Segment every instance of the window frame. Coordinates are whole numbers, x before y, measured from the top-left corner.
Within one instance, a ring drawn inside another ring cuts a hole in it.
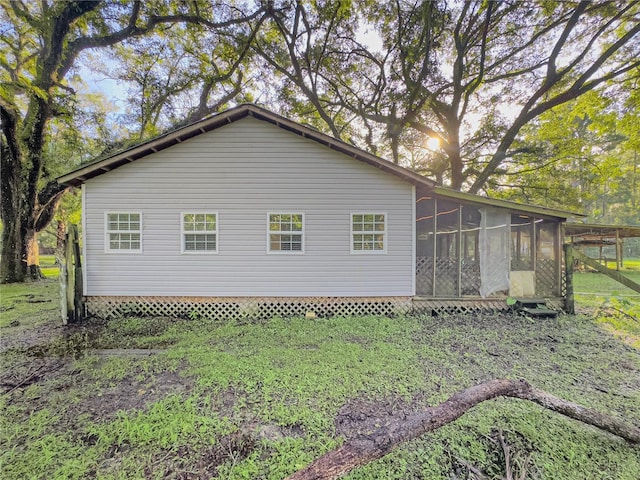
[[[350,253],[354,255],[376,255],[387,254],[388,250],[388,213],[385,211],[379,211],[375,212],[369,211],[358,211],[349,213],[350,235],[349,239],[350,245]],[[384,231],[379,231],[375,230],[369,231],[354,230],[354,215],[384,215]],[[358,250],[354,249],[354,235],[360,235],[369,234],[371,233],[383,235],[383,249],[379,250]]]
[[[185,211],[180,213],[180,223],[181,237],[180,235],[181,254],[190,255],[210,255],[219,253],[219,215],[217,211],[207,211],[199,210],[197,211]],[[215,230],[191,231],[184,230],[184,215],[215,215]],[[216,247],[215,250],[186,250],[185,234],[200,234],[204,235],[211,234],[215,234],[216,238],[215,243]]]
[[[267,212],[266,219],[267,223],[266,228],[266,250],[267,254],[282,255],[301,255],[305,254],[305,239],[306,235],[305,232],[306,226],[305,213],[301,212],[279,211],[272,211]],[[271,229],[271,215],[300,215],[302,223],[302,229],[299,231],[293,231],[288,233],[281,230],[275,231]],[[271,250],[271,244],[270,237],[272,234],[279,235],[283,235],[292,234],[301,236],[301,250]]]
[[[143,215],[141,211],[105,211],[104,218],[104,241],[105,253],[118,254],[139,254],[143,252]],[[111,230],[109,227],[109,215],[121,215],[123,214],[132,215],[139,215],[139,228],[137,231],[133,230]],[[138,233],[139,237],[139,243],[140,245],[138,249],[115,249],[111,247],[110,234],[126,234]]]

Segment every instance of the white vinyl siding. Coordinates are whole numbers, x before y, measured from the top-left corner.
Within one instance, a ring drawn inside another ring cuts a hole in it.
[[[294,296],[409,296],[413,294],[413,185],[377,168],[265,122],[252,118],[246,118],[122,166],[86,181],[84,210],[87,275],[86,295],[143,296]],[[106,255],[103,248],[105,211],[129,211],[134,206],[143,216],[143,252],[138,255]],[[304,213],[304,254],[269,254],[267,249],[268,213]],[[359,212],[386,212],[386,253],[382,255],[351,255],[351,214]],[[217,212],[217,255],[182,254],[181,213]]]
[[[182,233],[182,253],[193,254],[210,254],[218,252],[218,244],[217,240],[218,234],[218,226],[217,213],[209,212],[210,213],[203,212],[199,213],[182,213],[181,217]]]
[[[361,254],[382,253],[386,253],[387,248],[386,235],[386,213],[352,213],[351,218],[351,253]]]
[[[269,253],[304,253],[304,214],[300,213],[268,213],[267,249]]]
[[[111,253],[140,253],[142,250],[142,221],[140,213],[124,212],[107,212],[105,215],[105,251]]]

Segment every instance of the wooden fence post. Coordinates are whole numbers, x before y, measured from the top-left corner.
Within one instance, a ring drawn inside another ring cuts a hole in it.
[[[82,286],[83,285],[81,259],[77,225],[71,225],[68,230],[65,240],[65,251],[64,260],[61,265],[60,270],[61,314],[63,323],[76,322],[82,319],[84,315],[84,306]]]
[[[571,244],[564,244],[563,246],[565,261],[565,279],[566,283],[565,302],[565,312],[574,316],[575,312],[574,287],[573,285],[574,263],[573,249]]]

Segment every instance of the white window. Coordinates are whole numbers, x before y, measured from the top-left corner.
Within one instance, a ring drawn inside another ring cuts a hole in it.
[[[386,253],[386,213],[351,213],[351,253]]]
[[[218,253],[217,230],[218,225],[217,218],[217,213],[213,212],[209,213],[182,213],[182,253]]]
[[[107,252],[128,253],[140,253],[142,250],[141,236],[142,228],[142,218],[141,213],[134,213],[128,212],[124,213],[118,212],[107,212],[105,218],[106,228],[105,249]]]
[[[304,253],[304,214],[300,213],[268,213],[268,236],[267,240],[269,253]]]

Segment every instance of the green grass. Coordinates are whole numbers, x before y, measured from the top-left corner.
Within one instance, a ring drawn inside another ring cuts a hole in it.
[[[47,280],[14,284],[0,284],[0,330],[0,334],[10,335],[16,331],[57,321],[60,309],[58,276],[59,270],[53,255],[48,256],[42,255],[40,259],[41,270]]]
[[[584,300],[589,300],[586,297],[604,297],[613,295],[635,297],[640,297],[640,293],[636,292],[622,284],[603,274],[595,272],[575,272],[574,277],[574,290],[576,294],[584,296]],[[640,271],[627,271],[623,270],[622,272],[626,277],[640,284]]]
[[[597,309],[609,303],[610,299],[614,298],[620,301],[632,304],[640,305],[640,294],[604,274],[597,272],[590,271],[584,272],[577,271],[574,275],[574,289],[576,301],[579,306],[589,309]],[[629,258],[624,260],[624,268],[619,272],[640,285],[640,258]]]
[[[51,323],[59,314],[59,285],[57,280],[48,279],[44,281],[13,284],[0,284],[0,330],[0,335],[8,335],[17,330]]]
[[[588,313],[605,329],[622,340],[627,344],[640,349],[640,294],[603,274],[595,272],[576,272],[574,276],[574,288],[577,308]],[[625,268],[620,272],[640,285],[640,259],[626,259]]]
[[[17,388],[7,387],[0,397],[0,468],[3,478],[120,479],[167,478],[281,479],[345,441],[339,418],[364,431],[371,431],[395,414],[437,404],[461,389],[494,378],[526,378],[534,385],[553,394],[640,425],[640,339],[638,305],[613,294],[613,290],[591,307],[591,314],[546,320],[493,315],[436,317],[293,319],[272,318],[257,322],[216,322],[203,319],[130,318],[94,323],[69,331],[66,338],[52,340],[48,347],[0,354],[4,384],[32,379]],[[501,431],[511,447],[512,457],[527,471],[527,478],[580,479],[640,479],[640,450],[606,434],[522,400],[500,399],[482,404],[452,424],[405,445],[384,458],[351,472],[347,479],[414,478],[433,480],[467,478],[465,464],[473,465],[492,479],[504,477],[504,459],[495,441]],[[57,322],[57,282],[52,280],[30,284],[2,286],[2,336],[28,334],[29,328]],[[98,355],[87,349],[79,359],[57,357],[65,352],[77,352],[85,348],[164,349],[161,353],[146,356]],[[584,287],[601,291],[601,281]],[[29,304],[28,299],[50,301]]]
[[[55,256],[53,255],[40,255],[40,264],[41,270],[44,276],[48,278],[58,278],[59,272],[59,267],[56,263]]]
[[[640,353],[603,330],[600,324],[585,316],[562,316],[552,321],[500,316],[439,317],[292,319],[273,318],[259,322],[221,322],[159,318],[124,318],[77,331],[64,341],[94,348],[164,348],[164,353],[141,357],[121,355],[103,357],[89,352],[77,360],[66,358],[62,369],[0,397],[0,462],[4,478],[94,478],[109,479],[163,478],[190,475],[194,478],[281,479],[344,441],[337,419],[341,413],[367,432],[390,417],[389,412],[406,412],[439,403],[461,389],[495,377],[523,378],[553,394],[640,424]],[[504,461],[495,442],[500,430],[530,478],[578,479],[640,479],[640,452],[615,438],[524,401],[501,399],[484,403],[454,423],[401,447],[386,457],[354,471],[346,479],[407,478],[439,479],[464,478],[465,463],[480,469],[491,478],[504,477]],[[23,355],[23,371],[13,352],[0,357],[4,365],[12,364],[25,378],[38,364],[57,361]],[[14,296],[1,299],[13,302],[21,294],[49,295],[50,282],[12,287]],[[49,355],[62,351],[56,344],[38,352]],[[633,312],[627,304],[612,304],[608,307]],[[616,327],[635,332],[632,320]],[[30,304],[33,317],[44,304]],[[14,332],[16,327],[8,327],[2,332]]]

